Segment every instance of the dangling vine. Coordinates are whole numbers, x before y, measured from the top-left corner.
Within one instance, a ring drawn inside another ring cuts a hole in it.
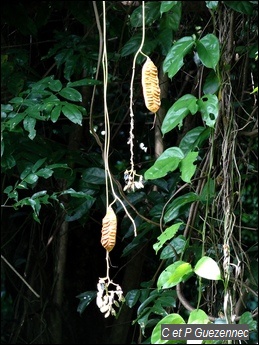
[[[130,145],[130,170],[126,170],[124,173],[125,184],[124,190],[130,190],[134,192],[135,188],[139,189],[144,187],[143,182],[143,176],[137,174],[134,165],[134,154],[133,150],[134,146],[134,136],[133,132],[134,128],[134,122],[133,99],[133,86],[134,82],[136,61],[138,56],[140,53],[146,57],[147,59],[142,69],[142,81],[143,93],[146,106],[152,112],[156,113],[160,106],[160,90],[158,80],[157,72],[157,68],[148,56],[142,52],[142,50],[145,40],[145,3],[146,2],[142,1],[142,38],[140,46],[135,55],[133,60],[132,73],[130,87],[130,128],[128,144]],[[135,181],[135,177],[138,177],[138,181]]]
[[[108,68],[108,63],[106,41],[106,4],[103,0],[103,25],[102,32],[99,26],[100,38],[103,42],[102,53],[103,87],[104,115],[105,131],[105,135],[103,153],[103,157],[105,169],[106,203],[106,214],[102,221],[102,228],[101,243],[106,251],[106,277],[100,278],[97,287],[97,305],[101,312],[105,313],[105,317],[112,315],[116,316],[116,312],[113,305],[118,307],[120,302],[124,302],[123,292],[120,286],[111,280],[109,272],[110,268],[109,261],[109,254],[116,244],[117,222],[117,218],[112,206],[116,201],[120,202],[126,213],[132,222],[134,230],[134,235],[137,236],[137,231],[135,222],[127,210],[124,204],[115,191],[112,177],[109,166],[110,132],[109,112],[107,102]],[[134,166],[134,133],[133,135],[134,125],[133,98],[133,85],[134,81],[136,60],[139,53],[143,54],[147,59],[142,70],[142,82],[145,104],[150,111],[156,112],[160,106],[160,91],[159,87],[156,67],[148,56],[142,52],[145,38],[145,8],[144,1],[142,1],[142,17],[143,25],[141,45],[135,55],[133,61],[132,74],[130,88],[130,128],[128,145],[130,145],[130,170],[124,171],[124,177],[126,184],[123,191],[128,190],[135,191],[135,188],[139,189],[144,187],[143,182],[143,176],[136,173]],[[114,200],[110,203],[109,197],[110,193],[110,189]],[[114,286],[116,290],[109,290],[110,285]],[[96,15],[97,11],[96,3],[93,2]],[[134,181],[137,175],[139,181]],[[116,295],[118,300],[115,299]]]

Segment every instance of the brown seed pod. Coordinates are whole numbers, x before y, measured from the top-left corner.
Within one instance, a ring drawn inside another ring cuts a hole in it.
[[[147,109],[154,113],[156,113],[160,107],[161,103],[160,98],[160,89],[159,84],[158,73],[157,68],[149,57],[147,57],[147,59],[142,68],[142,85],[144,98]]]
[[[101,233],[102,233],[101,239],[101,243],[102,245],[106,250],[110,252],[114,247],[116,242],[117,222],[116,214],[114,212],[111,206],[109,206],[106,214],[102,221],[102,229]]]

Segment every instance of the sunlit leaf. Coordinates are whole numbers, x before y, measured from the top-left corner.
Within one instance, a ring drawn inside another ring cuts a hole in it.
[[[199,276],[206,279],[213,280],[221,280],[221,274],[220,269],[218,265],[212,258],[205,256],[204,256],[197,262],[194,268],[194,272]]]
[[[158,289],[163,289],[170,288],[175,286],[184,280],[189,275],[193,272],[191,265],[187,262],[182,261],[178,261],[168,266],[160,275],[157,282]]]
[[[153,247],[157,255],[158,250],[161,249],[165,242],[169,241],[174,237],[182,223],[177,223],[173,225],[164,230],[164,232],[160,235],[159,235],[157,239],[159,241],[153,245]]]
[[[158,158],[152,167],[151,167],[145,172],[144,176],[146,180],[151,179],[155,179],[163,177],[167,175],[167,173],[174,171],[178,166],[180,162],[184,157],[183,153],[180,148],[176,147],[171,147],[163,152]]]

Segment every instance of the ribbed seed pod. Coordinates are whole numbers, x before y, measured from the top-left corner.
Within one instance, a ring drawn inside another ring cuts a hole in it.
[[[147,109],[154,113],[156,113],[160,107],[161,103],[160,98],[160,89],[159,84],[158,73],[157,68],[149,57],[147,57],[147,59],[142,68],[142,85],[144,98]]]
[[[109,252],[114,248],[116,241],[117,224],[117,220],[116,215],[113,210],[112,207],[109,206],[106,214],[102,221],[102,229],[101,233],[102,233],[101,239],[101,243],[104,248]]]

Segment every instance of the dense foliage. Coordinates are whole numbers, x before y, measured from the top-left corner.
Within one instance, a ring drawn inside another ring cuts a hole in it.
[[[257,87],[258,83],[258,1],[138,1],[102,2],[68,1],[42,2],[29,1],[2,4],[1,79],[1,101],[2,241],[1,342],[8,344],[72,344],[180,343],[160,340],[160,323],[185,324],[220,322],[249,324],[251,344],[257,342],[257,312],[258,260],[257,233],[258,179],[257,175],[258,127]],[[106,210],[107,182],[107,165],[105,161],[107,128],[106,104],[108,108],[110,131],[109,154],[109,171],[118,199],[113,206],[118,224],[116,243],[110,254],[110,278],[122,287],[124,298],[116,308],[116,316],[104,317],[95,303],[98,279],[106,274],[105,250],[100,244],[102,223]],[[155,115],[145,107],[140,74],[147,55],[158,69],[162,105]],[[133,157],[136,176],[141,179],[126,189]],[[107,91],[102,59],[104,47],[107,48],[108,70]],[[142,51],[135,56],[144,38]],[[131,121],[133,117],[131,105],[134,111],[134,129]],[[137,236],[133,235],[136,224]]]

